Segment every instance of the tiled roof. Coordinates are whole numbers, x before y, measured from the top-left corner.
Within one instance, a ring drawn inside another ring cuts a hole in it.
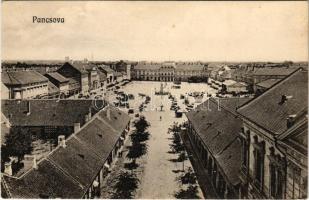
[[[183,70],[187,71],[185,70],[192,71],[200,71],[204,69],[204,66],[202,64],[198,63],[180,63],[175,66],[176,67],[176,71],[179,70]]]
[[[60,83],[69,82],[69,80],[65,77],[60,74],[61,73],[56,72],[52,72],[50,73],[46,73],[48,74],[44,75],[48,77],[49,76],[56,80]]]
[[[65,148],[59,147],[48,156],[49,161],[50,160],[85,187],[92,183],[94,179],[104,164],[105,160],[100,159],[99,155],[96,154],[96,152],[87,147],[87,146],[78,140],[73,136],[65,142],[67,146]],[[101,145],[105,145],[104,141]]]
[[[291,115],[296,115],[308,107],[308,75],[306,71],[300,69],[289,76],[279,82],[260,96],[256,98],[239,108],[238,112],[243,116],[252,122],[265,129],[275,134],[279,134],[286,130],[287,130],[287,123],[286,119]],[[283,104],[281,100],[283,95],[286,95],[288,98]]]
[[[271,75],[286,76],[290,74],[296,70],[295,68],[289,68],[277,67],[275,68],[256,68],[253,73],[254,76],[266,76],[264,75],[268,76]]]
[[[3,178],[11,196],[15,198],[43,198],[40,194],[50,198],[82,198],[85,193],[91,185],[95,178],[99,173],[109,155],[112,151],[123,130],[118,132],[113,130],[110,125],[103,121],[101,117],[96,114],[91,120],[76,133],[70,136],[66,141],[66,147],[59,146],[55,149],[45,158],[38,164],[38,170],[32,169],[23,176],[19,178],[12,178],[4,175]],[[127,114],[121,111],[122,115],[127,115]],[[114,108],[113,110],[118,110]]]
[[[47,82],[48,80],[48,79],[39,73],[35,71],[12,71],[8,72],[2,72],[1,75],[1,81],[6,85],[24,85],[32,83]]]
[[[236,111],[237,108],[241,107],[244,103],[248,102],[248,101],[253,98],[245,97],[241,98],[237,97],[233,97],[229,98],[215,98],[217,99],[211,98],[210,100],[212,101],[219,102],[220,107],[222,107],[226,109],[226,110],[235,114],[237,114]],[[210,101],[206,101],[196,107],[199,109],[202,109],[207,110],[208,106],[208,103],[210,106]],[[218,109],[218,106],[217,107]]]
[[[43,100],[24,100],[23,101],[17,100],[2,100],[1,104],[1,108],[3,113],[13,126],[72,126],[79,121],[82,125],[85,119],[85,115],[89,113],[90,108],[93,114],[98,111],[93,107],[93,100],[65,100],[47,99]],[[30,101],[30,113],[31,114],[27,115],[27,105]]]
[[[117,132],[114,130],[107,124],[98,118],[97,118],[93,120],[93,122],[86,125],[82,128],[82,130],[77,133],[76,136],[78,138],[86,144],[87,146],[92,148],[96,150],[100,156],[100,158],[105,159],[109,156],[110,150],[114,148],[113,147],[119,138],[121,134],[121,131]]]
[[[61,68],[66,67],[71,67],[78,71],[79,73],[83,74],[87,74],[88,72],[87,73],[86,68],[84,68],[82,64],[74,63],[72,64],[67,62],[60,68],[59,67],[58,71],[62,69]]]
[[[110,106],[107,107],[110,108],[110,120],[107,116],[107,109],[103,109],[98,115],[105,121],[112,126],[112,128],[118,131],[124,130],[124,129],[127,125],[130,120],[130,117],[125,113],[114,107]]]
[[[90,63],[76,62],[75,62],[71,65],[74,67],[80,70],[81,71],[92,71],[90,70],[95,69],[98,67],[95,65]]]
[[[192,123],[194,129],[208,148],[211,153],[219,162],[222,169],[232,184],[237,184],[239,181],[238,176],[238,172],[240,168],[240,156],[239,152],[241,147],[242,146],[234,144],[238,138],[238,134],[241,129],[242,125],[242,121],[235,113],[237,106],[242,104],[248,100],[248,98],[243,99],[241,98],[230,98],[232,99],[227,98],[222,101],[218,110],[218,103],[215,99],[210,99],[203,103],[203,106],[198,108],[197,109],[187,113],[188,120]],[[229,158],[227,164],[222,161]],[[231,166],[228,163],[232,163],[236,165]]]
[[[66,175],[58,168],[49,161],[45,159],[38,164],[38,170],[31,170],[23,176],[19,178],[10,177],[5,175],[2,176],[2,179],[7,187],[11,198],[37,198],[35,199],[44,198],[81,198],[83,195],[83,191],[81,187],[69,177]]]
[[[239,171],[241,166],[240,165],[241,145],[242,145],[240,140],[241,139],[237,138],[235,140],[231,142],[231,143],[226,150],[222,151],[222,153],[215,157],[220,166],[224,172],[224,173],[228,178],[231,183],[235,185],[240,182],[239,181],[238,173]]]
[[[114,73],[114,69],[113,71],[109,66],[104,65],[100,65],[99,68],[100,70],[105,72],[106,73]]]
[[[256,85],[260,87],[266,88],[267,89],[269,88],[281,80],[282,79],[267,79],[267,80],[260,82],[257,84]]]
[[[135,67],[134,65],[134,69],[143,70],[157,70],[161,68],[162,64],[156,63],[138,63]]]

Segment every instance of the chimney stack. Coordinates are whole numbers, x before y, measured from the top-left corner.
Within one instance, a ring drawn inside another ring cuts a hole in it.
[[[74,133],[78,132],[80,129],[80,123],[74,123]]]
[[[281,103],[285,103],[287,100],[287,96],[286,95],[282,95],[281,98]]]
[[[38,167],[37,163],[37,159],[36,155],[33,155],[33,169],[36,169],[37,171]]]
[[[31,164],[33,169],[38,169],[37,163],[37,159],[36,155],[30,155],[26,154],[25,156],[24,154],[24,158],[23,162],[25,166],[31,166]]]
[[[289,128],[293,126],[295,122],[296,115],[289,115],[287,119],[287,128]]]
[[[29,116],[31,113],[30,101],[27,101],[27,111],[26,115]]]
[[[4,170],[4,173],[11,176],[13,175],[12,166],[12,160],[8,161],[10,162],[5,162],[4,166],[5,164],[4,168],[5,166]]]
[[[66,147],[66,145],[65,136],[63,135],[59,135],[58,138],[58,145],[64,148]]]
[[[91,108],[90,106],[88,113],[87,115],[86,113],[85,119],[86,117],[86,122],[90,121],[92,116]]]

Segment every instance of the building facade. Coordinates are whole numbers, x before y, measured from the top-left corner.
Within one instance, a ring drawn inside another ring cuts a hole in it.
[[[82,127],[76,127],[72,136],[68,137],[61,135],[58,138],[58,146],[45,157],[38,161],[35,156],[32,160],[34,166],[26,173],[18,177],[6,173],[2,174],[1,179],[2,188],[1,192],[3,197],[12,198],[75,198],[79,199],[84,198],[100,198],[100,187],[109,169],[117,158],[118,152],[122,147],[125,139],[129,131],[130,117],[125,113],[113,107],[108,106],[99,112]],[[10,170],[5,171],[10,173]]]
[[[1,75],[2,82],[8,89],[8,95],[10,99],[24,99],[39,98],[44,96],[48,96],[48,79],[42,75],[35,71],[11,71],[7,72],[2,72]]]
[[[307,144],[302,142],[295,143],[287,145],[286,142],[277,142],[283,139],[287,131],[291,134],[297,134],[297,129],[293,130],[297,123],[299,117],[304,120],[308,120],[306,114],[308,98],[308,76],[306,71],[300,69],[279,82],[260,96],[244,105],[238,109],[238,113],[242,116],[244,124],[240,132],[242,140],[241,172],[239,176],[242,181],[240,189],[240,198],[256,198],[263,199],[268,198],[283,199],[292,197],[295,198],[306,198],[307,192],[307,172],[304,167],[307,157],[307,153],[301,153],[297,152],[291,156],[291,149],[299,149],[300,146],[307,151]],[[302,166],[302,170],[298,170],[299,177],[295,178],[295,163]],[[307,132],[307,129],[300,130]],[[299,163],[297,159],[302,159]],[[298,190],[297,195],[295,190]]]
[[[198,63],[183,63],[165,62],[161,63],[149,62],[141,62],[134,66],[131,70],[131,75],[133,80],[154,81],[163,81],[167,82],[176,81],[187,81],[191,77],[205,77],[206,75],[206,66],[202,64]]]

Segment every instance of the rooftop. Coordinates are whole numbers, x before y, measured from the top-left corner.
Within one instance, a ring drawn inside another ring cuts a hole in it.
[[[48,76],[46,77],[50,76],[51,77],[60,83],[70,82],[69,81],[66,77],[65,77],[60,74],[61,73],[55,72],[50,72],[52,73],[48,73],[44,76]]]
[[[268,89],[269,88],[281,80],[282,79],[267,79],[267,80],[257,83],[256,85],[260,87]]]
[[[286,130],[287,130],[287,118],[291,115],[297,115],[305,109],[306,110],[308,106],[308,75],[306,71],[300,69],[295,72],[291,74],[284,79],[280,81],[260,96],[248,102],[238,109],[238,112],[243,116],[250,121],[274,134],[279,134]]]
[[[39,73],[35,71],[11,71],[7,72],[2,72],[1,75],[1,81],[6,85],[25,85],[33,83],[47,82],[48,80],[48,79]]]
[[[255,76],[262,76],[269,75],[267,76],[271,75],[282,76],[286,76],[290,74],[296,70],[295,68],[288,68],[278,67],[270,68],[266,67],[268,68],[255,68],[253,74]]]
[[[208,148],[212,155],[219,161],[220,167],[233,185],[239,184],[238,172],[240,168],[240,157],[241,145],[239,145],[238,134],[241,129],[242,125],[242,120],[238,116],[235,111],[238,106],[248,101],[248,98],[237,98],[225,99],[218,104],[217,100],[211,98],[205,102],[204,102],[202,106],[197,108],[197,109],[187,113],[188,120],[192,123],[194,129]]]
[[[10,177],[6,175],[2,176],[7,190],[8,190],[11,198],[82,198],[85,193],[95,179],[114,147],[124,129],[117,132],[97,114],[84,126],[77,132],[66,139],[66,147],[59,146],[52,151],[48,156],[38,163],[38,169],[31,169],[22,176],[18,178]],[[110,109],[117,110],[119,109],[108,107],[103,110]],[[123,115],[127,114],[121,111],[120,111]]]
[[[3,113],[13,126],[72,126],[79,121],[82,125],[85,119],[85,115],[89,113],[89,109],[94,115],[97,111],[93,106],[93,100],[67,100],[45,99],[39,99],[37,100],[2,100],[1,104],[1,108]],[[27,115],[29,102],[30,104],[30,114]]]

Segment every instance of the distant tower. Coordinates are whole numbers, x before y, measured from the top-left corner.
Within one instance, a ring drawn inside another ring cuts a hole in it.
[[[65,62],[70,62],[70,57],[68,56],[65,57]]]

